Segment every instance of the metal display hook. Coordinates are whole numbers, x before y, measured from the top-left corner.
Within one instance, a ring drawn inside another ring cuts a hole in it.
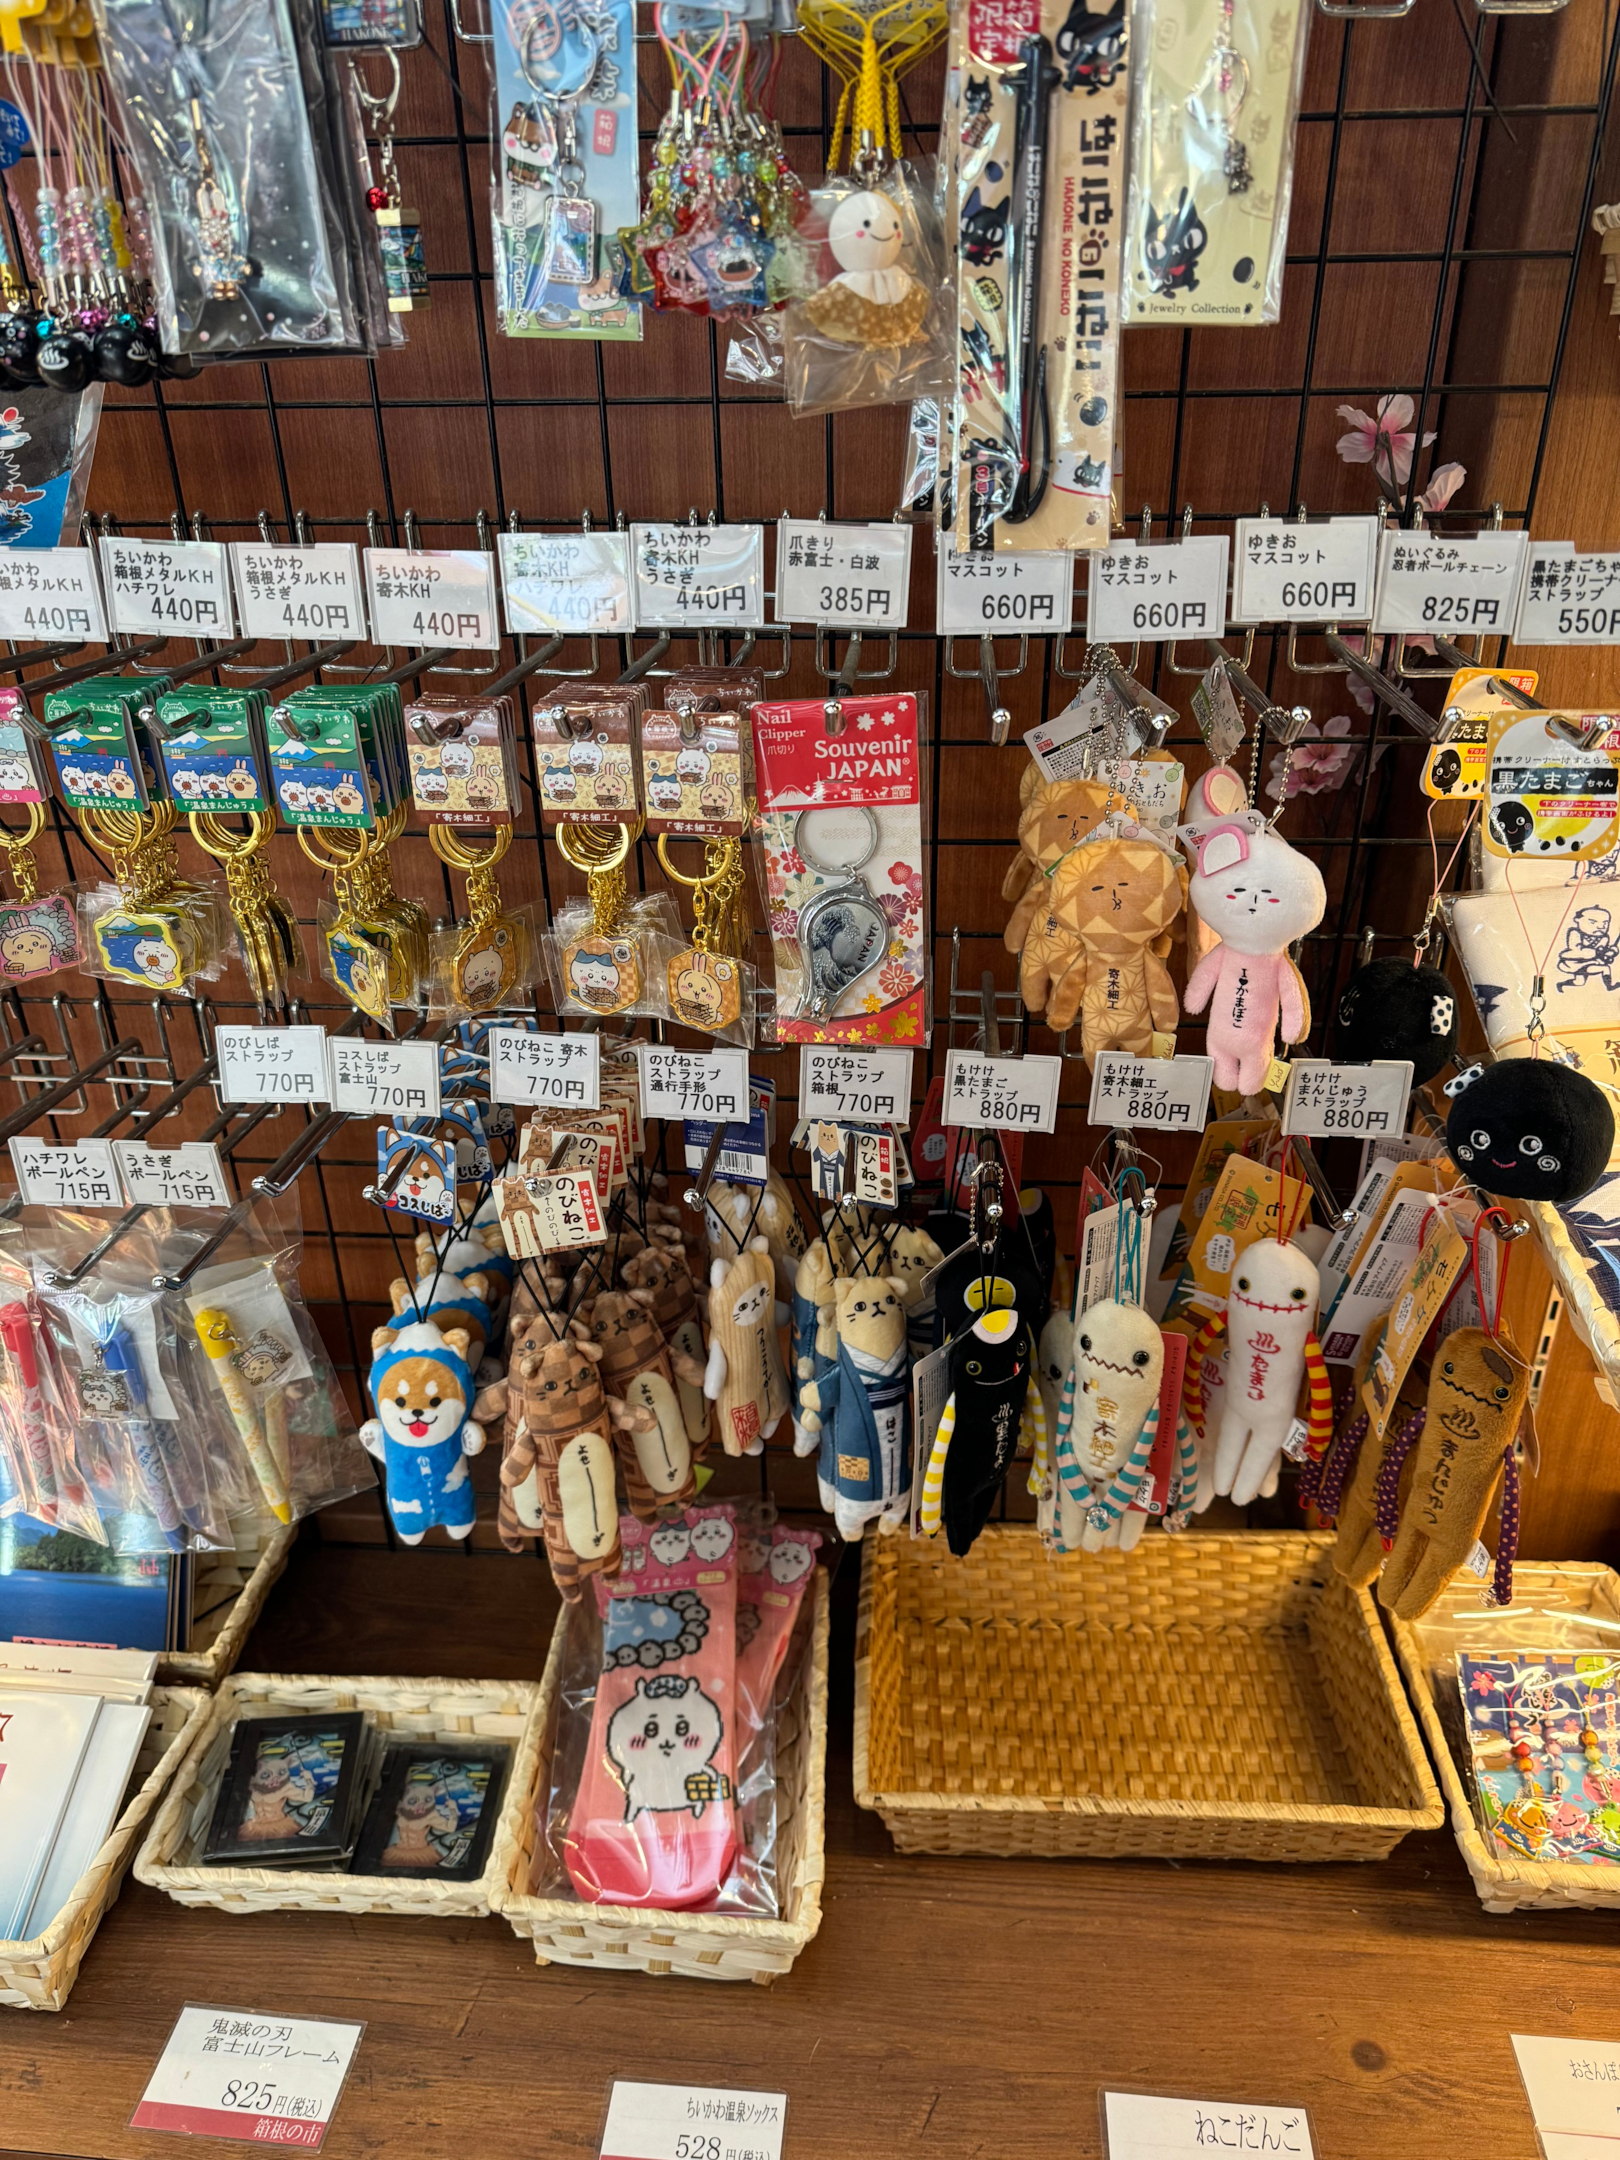
[[[708,1193],[717,1173],[720,1157],[724,1147],[727,1127],[721,1122],[716,1125],[695,1182],[683,1195],[684,1205],[701,1216],[705,1210]]]
[[[1162,647],[1161,662],[1169,673],[1179,677],[1201,677],[1207,670],[1207,662],[1198,662],[1189,666],[1179,662],[1177,655],[1180,640],[1170,639]],[[1252,659],[1256,633],[1252,626],[1244,632],[1244,643],[1239,665],[1246,670]],[[1189,504],[1184,506],[1181,528],[1181,539],[1183,543],[1191,539],[1194,516],[1193,507]],[[1223,602],[1223,620],[1219,631],[1207,643],[1217,643],[1225,635],[1226,627]]]
[[[24,700],[16,716],[25,730],[38,741],[49,743],[55,733],[72,724],[77,715],[68,715],[49,726],[30,709],[33,699],[115,670],[115,663],[159,651],[168,639],[157,637],[74,664],[24,684]]]
[[[976,667],[964,668],[955,663],[954,652],[957,639],[950,637],[945,640],[945,667],[947,674],[958,679],[979,679],[983,689],[992,745],[1005,746],[1009,739],[1012,715],[1002,701],[1001,682],[1024,673],[1028,662],[1029,638],[1027,634],[1019,635],[1017,664],[1011,667],[1001,668],[996,655],[996,641],[993,635],[985,633],[979,636],[979,659]]]
[[[826,625],[817,625],[815,631],[815,661],[817,672],[829,679],[829,690],[824,710],[828,733],[835,736],[842,727],[842,700],[855,694],[859,682],[886,680],[895,674],[898,662],[898,633],[889,631],[887,661],[878,667],[862,670],[859,665],[864,633],[860,628],[850,629],[842,666],[835,670],[832,663],[831,643],[836,633]]]
[[[1330,631],[1325,634],[1325,643],[1339,666],[1335,668],[1318,665],[1305,671],[1314,673],[1349,672],[1359,677],[1396,713],[1408,722],[1423,739],[1432,743],[1442,739],[1443,722],[1427,712],[1361,652],[1356,651],[1336,632]]]
[[[1291,1144],[1302,1171],[1324,1213],[1326,1228],[1335,1233],[1351,1226],[1359,1219],[1359,1213],[1353,1205],[1342,1208],[1307,1139],[1291,1135]]]
[[[1206,640],[1211,660],[1222,666],[1232,687],[1254,710],[1257,722],[1278,745],[1286,747],[1300,740],[1310,725],[1312,718],[1309,708],[1301,705],[1285,708],[1273,702],[1248,673],[1246,663],[1234,660],[1218,639]]]
[[[1089,639],[1086,652],[1079,667],[1071,670],[1064,661],[1067,638],[1066,632],[1057,639],[1053,657],[1054,672],[1064,680],[1084,682],[1090,680],[1094,670]],[[1149,505],[1144,504],[1140,513],[1137,542],[1138,546],[1146,546],[1151,540],[1154,513]],[[1140,663],[1141,645],[1139,640],[1132,644],[1123,665],[1126,673],[1133,677]],[[1124,519],[1116,519],[1117,530],[1124,531]]]
[[[0,1120],[0,1144],[21,1132],[34,1120],[48,1115],[89,1080],[120,1059],[141,1055],[143,1046],[138,1038],[123,1038],[107,1047],[86,1063],[36,1096],[30,1098]]]

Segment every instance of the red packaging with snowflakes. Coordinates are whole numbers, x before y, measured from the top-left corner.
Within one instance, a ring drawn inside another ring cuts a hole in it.
[[[926,1045],[930,1021],[924,874],[925,700],[906,694],[757,703],[752,706],[757,794],[756,859],[775,961],[777,1036],[783,1042],[839,1042],[875,1045]]]

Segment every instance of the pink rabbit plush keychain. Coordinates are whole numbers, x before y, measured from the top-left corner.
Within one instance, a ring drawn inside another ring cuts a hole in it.
[[[1187,835],[1197,854],[1188,901],[1198,918],[1220,941],[1198,961],[1188,980],[1184,1004],[1190,1014],[1208,1007],[1207,1042],[1217,1086],[1251,1095],[1261,1092],[1272,1060],[1279,1017],[1287,1044],[1303,1040],[1310,1028],[1310,1001],[1286,948],[1318,925],[1325,910],[1325,886],[1317,867],[1272,830],[1258,811],[1252,810]]]

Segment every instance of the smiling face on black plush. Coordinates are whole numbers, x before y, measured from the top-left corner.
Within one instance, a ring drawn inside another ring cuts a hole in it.
[[[1614,1140],[1614,1120],[1607,1095],[1582,1074],[1548,1059],[1508,1059],[1488,1068],[1454,1100],[1446,1124],[1447,1148],[1465,1177],[1492,1195],[1566,1205],[1590,1191],[1605,1171]]]

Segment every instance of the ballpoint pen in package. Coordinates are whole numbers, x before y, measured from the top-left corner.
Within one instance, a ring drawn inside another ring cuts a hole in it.
[[[31,1280],[21,1262],[8,1258],[0,1268],[0,1450],[4,1451],[10,1494],[1,1514],[19,1508],[35,1520],[105,1544],[106,1531],[79,1465],[74,1420],[65,1402]],[[9,1242],[17,1246],[20,1235],[13,1230]]]

